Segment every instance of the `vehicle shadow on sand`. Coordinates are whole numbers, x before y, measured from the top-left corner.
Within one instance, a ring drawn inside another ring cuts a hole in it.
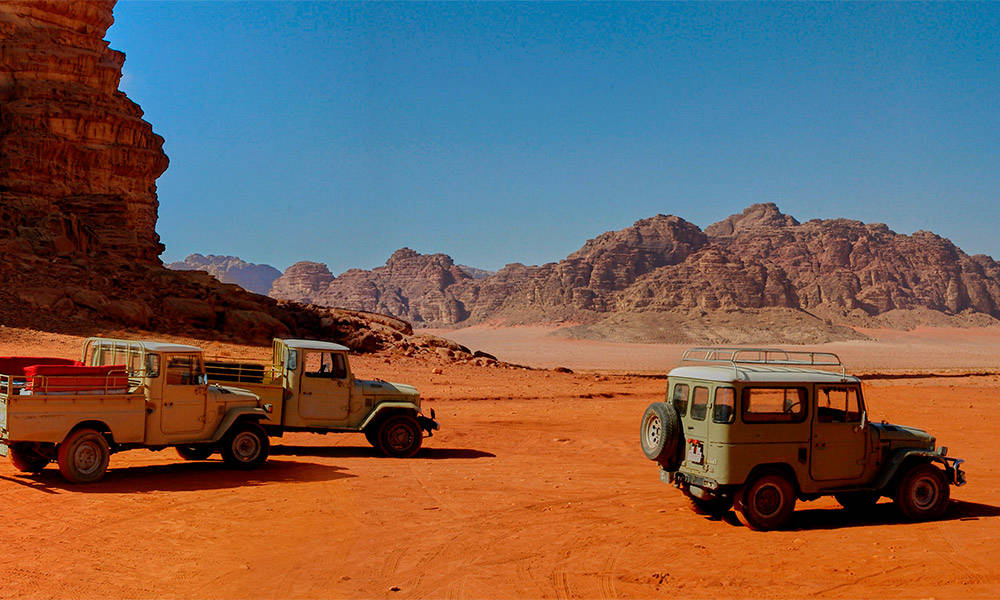
[[[229,467],[220,460],[210,460],[126,467],[114,467],[114,461],[102,481],[89,484],[72,484],[63,479],[57,469],[50,467],[37,474],[11,477],[0,475],[0,480],[14,483],[48,493],[56,493],[60,490],[93,493],[128,493],[171,492],[224,489],[266,485],[272,483],[318,482],[357,477],[344,471],[342,467],[284,460],[270,460],[257,469],[244,471]]]
[[[341,458],[367,457],[378,458],[385,458],[373,448],[365,446],[313,446],[291,445],[272,445],[270,451],[272,456],[303,456]],[[433,459],[464,459],[493,458],[497,455],[492,453],[473,449],[455,448],[425,448],[420,449],[416,455],[408,460]]]
[[[810,509],[796,510],[789,525],[788,530],[826,530],[883,525],[905,525],[913,523],[902,516],[896,506],[890,502],[881,502],[867,512],[855,513],[840,509]],[[977,520],[983,518],[1000,517],[1000,507],[986,504],[956,500],[952,500],[946,512],[936,521]],[[737,526],[743,526],[731,510],[723,519],[728,523]]]

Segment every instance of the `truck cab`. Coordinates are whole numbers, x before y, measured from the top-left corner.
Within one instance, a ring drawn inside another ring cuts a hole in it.
[[[271,365],[264,365],[248,361],[212,360],[207,363],[208,381],[236,384],[251,390],[274,407],[271,417],[263,423],[269,434],[280,436],[287,432],[333,433],[338,432],[363,432],[374,447],[388,456],[405,457],[414,455],[420,449],[424,431],[429,435],[439,427],[432,414],[429,418],[421,413],[419,392],[413,386],[379,380],[364,380],[356,378],[351,369],[348,347],[335,343],[315,340],[273,339]]]

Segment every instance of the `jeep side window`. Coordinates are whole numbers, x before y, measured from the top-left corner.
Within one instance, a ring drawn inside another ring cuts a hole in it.
[[[288,349],[287,354],[287,362],[286,366],[288,371],[295,371],[297,368],[297,351],[293,349]]]
[[[745,387],[742,393],[742,418],[745,423],[796,423],[804,421],[806,414],[806,403],[808,396],[805,388],[753,387]]]
[[[686,384],[675,384],[672,401],[675,408],[679,416],[686,416],[687,408],[689,393],[689,386]]]
[[[695,386],[691,407],[691,418],[700,421],[705,419],[707,412],[707,407],[709,396],[709,391],[707,387]]]
[[[146,357],[145,372],[146,370],[145,376],[154,379],[159,376],[160,366],[160,356],[157,354],[147,354]]]
[[[817,397],[817,420],[821,422],[855,423],[860,421],[860,412],[857,389],[853,387],[819,387]]]
[[[713,408],[713,423],[727,424],[733,422],[735,411],[735,389],[727,387],[718,387],[715,392],[715,398]]]

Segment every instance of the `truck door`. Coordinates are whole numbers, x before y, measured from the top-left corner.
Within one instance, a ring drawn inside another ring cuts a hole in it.
[[[348,418],[351,389],[352,385],[347,369],[345,356],[341,353],[313,351],[305,353],[305,363],[300,382],[298,409],[301,419],[312,421],[329,421],[344,420]]]
[[[201,357],[193,354],[165,355],[164,376],[161,417],[161,431],[165,434],[197,433],[204,429],[207,394],[207,390],[204,384],[204,372]]]
[[[860,390],[858,385],[816,385],[816,407],[813,418],[813,434],[810,473],[814,480],[848,480],[861,478],[866,464],[868,434],[862,427],[862,412],[860,406]]]

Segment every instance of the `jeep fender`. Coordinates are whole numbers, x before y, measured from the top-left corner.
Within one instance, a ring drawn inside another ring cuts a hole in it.
[[[359,430],[363,430],[378,417],[387,413],[397,411],[401,409],[410,410],[419,416],[420,412],[419,406],[411,402],[399,401],[389,401],[378,404],[363,422],[359,425]]]
[[[259,423],[260,420],[267,419],[270,415],[262,408],[244,406],[242,407],[234,407],[227,412],[212,438],[210,442],[217,442],[223,438],[228,432],[238,421],[247,420],[251,420]]]
[[[877,491],[884,491],[895,482],[897,476],[901,474],[900,470],[907,461],[915,460],[921,463],[939,463],[946,472],[949,482],[959,485],[965,484],[964,474],[958,467],[964,461],[950,457],[947,457],[938,451],[922,449],[908,449],[904,448],[894,452],[883,467],[880,476],[873,487]]]

